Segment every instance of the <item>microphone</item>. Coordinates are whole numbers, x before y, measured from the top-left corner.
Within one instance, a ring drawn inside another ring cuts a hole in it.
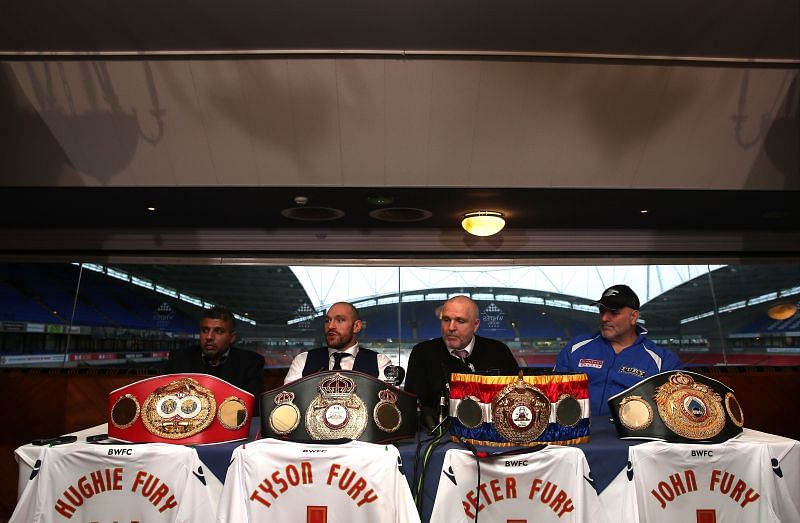
[[[440,395],[439,410],[440,408],[439,417],[439,423],[441,424],[448,417],[449,395],[450,392],[449,387],[449,383],[445,383],[444,387]]]
[[[404,369],[401,366],[389,365],[384,369],[384,375],[386,383],[394,386],[398,386],[402,383],[406,373]]]
[[[440,388],[439,405],[439,411],[438,420],[440,425],[448,416],[448,412],[450,388],[449,389],[450,376],[450,372],[445,363],[441,363],[443,375],[444,375],[444,382]]]

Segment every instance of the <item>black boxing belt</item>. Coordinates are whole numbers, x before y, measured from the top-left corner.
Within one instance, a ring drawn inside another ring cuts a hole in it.
[[[696,443],[700,442],[719,443],[741,434],[744,421],[742,410],[731,389],[721,382],[694,372],[682,370],[663,372],[648,378],[609,399],[608,402],[620,439],[645,439],[684,443]]]
[[[112,391],[108,397],[108,435],[112,438],[128,442],[145,443],[208,444],[242,440],[248,437],[255,398],[249,393],[217,377],[205,374],[184,373],[151,377]]]
[[[319,372],[262,394],[261,399],[261,437],[271,437],[296,441],[348,439],[379,443],[416,436],[418,426],[416,396],[401,390],[365,373],[339,370]]]
[[[451,423],[450,429],[454,442],[463,439],[474,444],[493,446],[532,446],[544,443],[553,444],[574,444],[588,442],[590,435],[590,406],[588,388],[588,378],[586,374],[561,374],[530,376],[490,376],[453,373],[450,379],[449,414]]]

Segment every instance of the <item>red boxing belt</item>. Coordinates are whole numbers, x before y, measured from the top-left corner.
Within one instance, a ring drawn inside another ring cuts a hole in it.
[[[486,376],[474,374],[454,374],[450,378],[449,411],[453,440],[464,439],[472,443],[493,446],[520,446],[547,443],[568,444],[581,443],[589,441],[590,413],[588,386],[588,377],[584,374],[562,374],[531,376]]]
[[[219,378],[205,374],[186,373],[151,377],[112,391],[108,399],[108,437],[124,441],[140,443],[158,442],[188,445],[218,443],[242,440],[248,437],[255,398],[253,395]]]

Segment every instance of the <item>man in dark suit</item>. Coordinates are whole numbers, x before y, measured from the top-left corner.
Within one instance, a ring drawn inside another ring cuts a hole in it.
[[[236,330],[236,320],[230,311],[222,307],[214,307],[203,312],[200,324],[200,347],[193,346],[171,351],[164,373],[202,373],[212,375],[228,382],[254,395],[258,406],[260,396],[264,388],[264,358],[257,353],[232,347],[237,337]]]
[[[358,311],[352,304],[345,302],[337,302],[330,307],[324,317],[324,330],[327,346],[300,353],[293,359],[283,383],[288,383],[317,372],[325,370],[353,370],[366,373],[385,381],[384,370],[391,364],[391,360],[388,356],[360,346],[356,338],[363,326]]]
[[[433,422],[438,421],[440,396],[445,393],[444,388],[452,372],[469,373],[495,373],[499,375],[515,375],[518,371],[518,365],[509,348],[501,342],[475,335],[478,330],[480,322],[478,307],[474,301],[465,296],[455,296],[445,303],[440,314],[442,337],[419,343],[413,348],[409,359],[405,385],[406,391],[416,394],[422,409],[423,423],[429,425]]]

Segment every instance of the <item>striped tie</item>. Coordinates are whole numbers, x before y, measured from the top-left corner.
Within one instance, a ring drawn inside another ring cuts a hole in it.
[[[463,361],[464,360],[469,357],[469,353],[467,350],[463,349],[460,349],[452,351],[452,354]]]

